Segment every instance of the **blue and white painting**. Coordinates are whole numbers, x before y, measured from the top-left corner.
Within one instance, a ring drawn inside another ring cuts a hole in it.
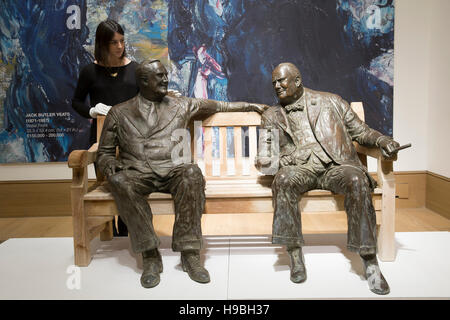
[[[115,0],[57,0],[53,1],[27,0],[2,0],[0,5],[0,163],[66,161],[71,150],[88,148],[89,121],[79,116],[70,106],[80,68],[93,61],[94,32],[99,22],[108,18],[116,19],[125,28],[128,57],[139,62],[147,58],[159,58],[167,67],[170,74],[170,87],[187,96],[230,101],[246,101],[275,104],[276,98],[271,82],[271,72],[278,63],[288,61],[297,65],[302,73],[305,87],[337,93],[348,101],[362,101],[365,107],[366,123],[385,134],[392,135],[393,111],[394,0]]]

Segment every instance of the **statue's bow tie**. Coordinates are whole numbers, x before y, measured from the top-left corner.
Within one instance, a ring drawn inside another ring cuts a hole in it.
[[[285,107],[285,108],[288,114],[289,113],[293,111],[302,111],[304,110],[304,106],[299,103],[294,103],[294,104],[286,106]]]

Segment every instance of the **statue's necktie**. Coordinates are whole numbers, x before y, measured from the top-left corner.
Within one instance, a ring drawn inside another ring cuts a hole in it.
[[[153,128],[157,123],[158,119],[158,115],[156,109],[156,107],[154,103],[149,104],[151,105],[146,106],[147,108],[148,113],[147,118],[147,123],[149,128]]]
[[[301,104],[297,102],[298,103],[296,103],[289,105],[285,106],[285,108],[288,114],[289,113],[295,111],[302,111],[304,110],[304,106]]]

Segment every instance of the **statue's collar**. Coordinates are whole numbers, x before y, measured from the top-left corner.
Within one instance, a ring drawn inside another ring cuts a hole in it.
[[[293,111],[303,111],[306,106],[305,92],[303,92],[303,94],[298,100],[291,104],[284,106],[285,109],[287,113],[289,113]]]
[[[156,101],[150,100],[146,98],[140,93],[139,94],[139,98],[142,106],[143,105],[150,107],[153,105],[157,105],[161,103],[161,101]]]

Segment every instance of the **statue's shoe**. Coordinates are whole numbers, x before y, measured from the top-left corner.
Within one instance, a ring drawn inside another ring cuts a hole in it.
[[[182,251],[181,254],[181,260],[183,271],[187,272],[190,278],[194,281],[201,283],[206,283],[210,282],[210,276],[208,271],[201,265],[200,260],[200,256],[199,252],[195,251]]]
[[[386,280],[380,270],[379,266],[377,265],[369,265],[366,269],[366,278],[368,282],[369,288],[370,290],[376,294],[381,295],[386,295],[390,293],[390,288]]]
[[[301,283],[305,281],[306,281],[307,277],[306,272],[306,268],[304,264],[304,260],[301,247],[296,248],[291,250],[288,250],[288,254],[290,258],[290,264],[291,262],[290,269],[291,267],[290,277],[291,281],[295,283]]]
[[[154,272],[150,271],[146,270],[148,271],[144,271],[142,275],[140,280],[142,287],[147,288],[152,288],[156,286],[160,283],[160,276],[159,272]]]
[[[143,268],[144,270],[141,277],[141,285],[145,288],[152,288],[158,285],[160,281],[160,274],[163,270],[162,257],[157,249],[153,249],[143,252],[142,257],[143,255]]]
[[[380,269],[375,254],[370,259],[362,257],[363,262],[365,270],[366,279],[367,279],[370,290],[376,294],[381,295],[385,295],[390,293],[390,288]]]

